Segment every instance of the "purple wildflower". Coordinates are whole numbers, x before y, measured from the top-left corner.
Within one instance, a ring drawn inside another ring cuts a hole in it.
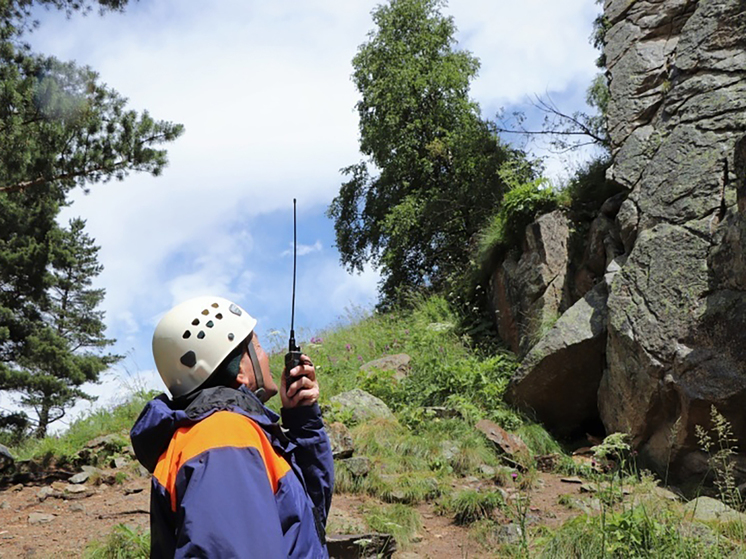
[[[363,361],[363,357],[359,355],[358,355],[357,359],[362,362]]]
[[[350,351],[352,347],[349,343],[345,345],[345,347],[346,351]]]

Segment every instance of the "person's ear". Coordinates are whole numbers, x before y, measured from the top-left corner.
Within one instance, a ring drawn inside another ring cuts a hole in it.
[[[239,384],[245,385],[245,386],[249,387],[249,377],[241,371],[240,370],[238,374],[236,377],[236,382]]]

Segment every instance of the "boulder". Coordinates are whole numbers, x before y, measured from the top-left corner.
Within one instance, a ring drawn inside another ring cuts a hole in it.
[[[607,315],[607,288],[605,283],[600,283],[562,315],[540,342],[532,348],[511,380],[505,395],[507,401],[533,415],[557,436],[569,436],[598,422],[597,392],[604,371],[605,359]]]
[[[360,371],[367,373],[373,370],[388,371],[394,371],[394,379],[400,380],[406,377],[410,370],[411,357],[404,353],[389,355],[383,357],[366,363],[360,366]]]
[[[487,420],[480,420],[476,425],[476,429],[483,433],[496,447],[502,453],[518,460],[530,457],[530,451],[524,442],[517,436],[506,431],[494,422]]]
[[[737,511],[718,500],[707,496],[701,496],[687,503],[684,507],[685,512],[695,520],[706,522],[718,521],[719,522],[739,522],[746,525],[746,514]]]
[[[607,176],[631,191],[615,216],[627,258],[609,287],[608,308],[607,363],[598,391],[598,410],[607,432],[626,432],[640,453],[640,464],[678,481],[702,479],[710,467],[694,433],[697,425],[709,428],[712,405],[729,421],[740,454],[735,457],[737,482],[742,482],[746,471],[746,416],[742,413],[746,394],[746,243],[746,50],[746,14],[741,0],[671,0],[655,1],[607,0],[604,14],[610,25],[605,41],[610,97],[607,115],[613,162]]]
[[[329,400],[334,404],[340,406],[343,412],[350,411],[353,423],[358,423],[375,418],[379,418],[394,419],[394,415],[382,400],[360,389],[353,389],[353,390],[335,395]]]
[[[348,458],[354,454],[354,443],[349,429],[342,422],[334,422],[326,426],[326,431],[331,443],[333,458],[338,459]]]

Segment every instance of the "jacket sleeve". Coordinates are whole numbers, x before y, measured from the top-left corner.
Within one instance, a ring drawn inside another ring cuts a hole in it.
[[[273,490],[268,480],[264,462],[254,448],[218,448],[209,451],[183,465],[177,479],[176,488],[179,498],[176,511],[177,525],[181,527],[176,537],[174,558],[205,557],[279,558],[287,555]]]
[[[283,425],[290,432],[290,437],[297,447],[294,453],[306,483],[306,487],[321,520],[325,525],[330,507],[334,482],[334,465],[330,441],[326,433],[318,404],[310,406],[301,406],[294,408],[281,410]]]

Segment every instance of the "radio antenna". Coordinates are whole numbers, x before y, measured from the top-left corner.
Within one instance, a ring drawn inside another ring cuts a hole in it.
[[[296,205],[296,200],[294,197],[293,202],[293,268],[292,301],[291,304],[291,319],[289,345],[289,351],[298,351],[295,341],[294,326],[294,315],[296,286],[296,269],[297,247],[297,228]]]
[[[293,202],[293,281],[291,311],[291,322],[288,348],[288,352],[285,356],[285,380],[286,390],[294,382],[300,379],[302,375],[291,377],[289,372],[301,363],[301,348],[296,345],[294,329],[294,314],[296,286],[296,268],[297,246],[297,229],[296,206],[296,200],[294,197]]]

